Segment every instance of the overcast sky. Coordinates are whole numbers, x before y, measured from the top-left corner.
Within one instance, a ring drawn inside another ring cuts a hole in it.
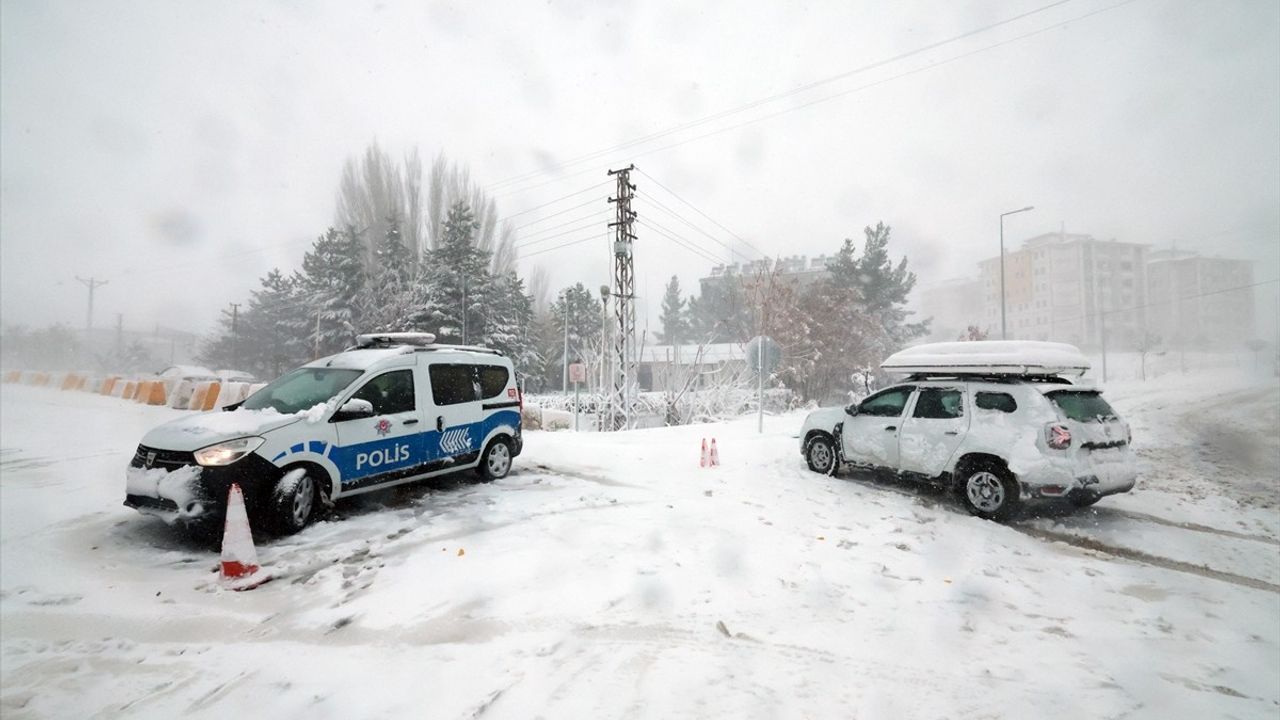
[[[0,6],[0,310],[4,323],[84,323],[86,292],[74,276],[108,279],[96,296],[95,325],[109,325],[120,312],[131,329],[161,324],[206,332],[226,303],[242,301],[270,267],[297,268],[308,243],[331,222],[340,165],[374,139],[396,155],[416,145],[428,157],[442,150],[494,189],[504,214],[513,214],[604,181],[606,168],[631,162],[767,255],[824,254],[877,220],[894,226],[895,244],[925,282],[974,273],[976,260],[996,253],[999,213],[1033,203],[1037,210],[1005,221],[1010,244],[1037,233],[1058,230],[1255,259],[1257,281],[1280,277],[1280,5],[1273,1],[1073,0],[963,39],[651,142],[555,171],[562,162],[915,50],[1047,5],[1051,2],[757,2],[333,3],[4,2]],[[641,227],[636,252],[639,290],[654,307],[671,273],[691,290],[712,263]],[[731,253],[653,206],[660,201],[749,258],[758,256],[641,174],[636,210],[722,258]],[[520,268],[548,267],[554,289],[579,280],[594,288],[608,280],[603,225],[598,240],[525,259]],[[517,217],[519,225],[591,198],[589,193]],[[590,212],[589,207],[526,228],[525,233]]]

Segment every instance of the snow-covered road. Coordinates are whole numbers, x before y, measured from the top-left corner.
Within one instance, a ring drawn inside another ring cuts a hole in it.
[[[20,717],[588,717],[1274,717],[1280,709],[1280,439],[1280,388],[1272,381],[1178,377],[1114,386],[1108,396],[1132,424],[1144,466],[1139,488],[1082,513],[1031,517],[1008,526],[973,519],[937,491],[846,476],[828,478],[807,472],[795,444],[801,415],[770,418],[761,437],[752,420],[617,434],[530,433],[513,475],[492,485],[471,485],[465,477],[371,495],[342,504],[331,519],[258,549],[278,579],[250,593],[223,592],[214,583],[217,554],[122,506],[123,469],[143,431],[178,412],[83,394],[4,385],[0,402],[0,715]],[[724,465],[716,470],[697,467],[701,437],[717,437]]]

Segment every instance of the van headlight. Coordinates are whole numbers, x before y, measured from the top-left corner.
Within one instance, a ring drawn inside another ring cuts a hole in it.
[[[232,464],[255,450],[263,444],[264,439],[260,437],[245,437],[217,444],[195,451],[194,456],[198,464],[202,466],[223,466]]]

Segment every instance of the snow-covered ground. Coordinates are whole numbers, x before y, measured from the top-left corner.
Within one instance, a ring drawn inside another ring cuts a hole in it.
[[[278,579],[250,593],[217,589],[214,552],[121,505],[125,467],[143,431],[181,412],[75,392],[5,385],[0,396],[0,716],[22,717],[459,717],[563,718],[1090,717],[1277,717],[1280,701],[1280,388],[1274,378],[1175,374],[1109,386],[1108,397],[1132,424],[1144,471],[1137,490],[1073,515],[1048,513],[1006,526],[971,518],[937,491],[843,475],[832,479],[807,472],[795,443],[802,415],[767,418],[765,435],[756,435],[754,420],[616,434],[532,432],[510,478],[479,486],[462,477],[357,498],[298,536],[261,543],[259,553]],[[698,448],[702,437],[717,438],[723,467],[699,469]]]

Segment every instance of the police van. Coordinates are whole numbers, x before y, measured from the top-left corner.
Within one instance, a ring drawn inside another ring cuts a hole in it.
[[[230,486],[238,482],[255,525],[264,521],[281,533],[297,532],[339,498],[471,468],[484,480],[503,478],[521,451],[521,395],[511,361],[500,352],[487,348],[436,344],[429,333],[386,333],[359,335],[355,347],[305,365],[274,380],[242,402],[219,411],[188,416],[157,427],[145,435],[127,471],[126,506],[190,524],[215,523],[223,516]]]

